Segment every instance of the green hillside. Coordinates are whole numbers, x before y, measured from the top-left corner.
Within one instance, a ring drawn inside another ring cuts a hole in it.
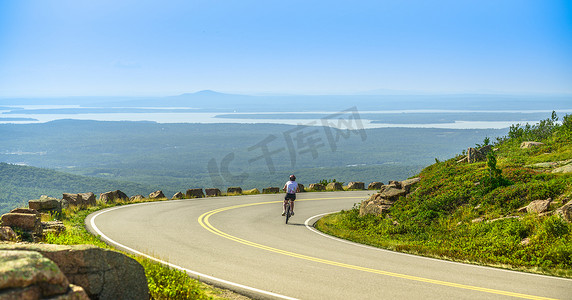
[[[151,187],[134,183],[68,174],[47,169],[9,164],[5,163],[0,163],[0,214],[3,214],[16,207],[23,206],[27,206],[27,201],[31,199],[37,199],[42,195],[46,195],[60,198],[63,193],[70,193],[93,192],[97,194],[108,191],[120,189],[129,195],[140,194],[146,195],[154,190]]]
[[[554,113],[552,117],[534,125],[513,125],[507,136],[498,139],[493,146],[496,150],[486,160],[471,164],[458,162],[462,155],[428,166],[417,175],[422,179],[408,196],[400,198],[389,211],[379,216],[369,215],[359,216],[359,207],[322,219],[317,226],[322,230],[349,239],[390,249],[481,264],[505,267],[572,277],[572,225],[554,212],[572,199],[572,173],[561,173],[562,166],[572,167],[572,115],[564,116],[561,126]],[[540,214],[518,210],[535,200],[545,200],[552,199],[548,213]],[[521,148],[522,141],[536,141],[544,144],[529,148]]]

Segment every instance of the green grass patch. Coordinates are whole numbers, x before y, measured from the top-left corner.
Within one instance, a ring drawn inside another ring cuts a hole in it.
[[[421,181],[415,186],[412,193],[396,202],[388,213],[380,216],[369,215],[359,216],[359,204],[350,210],[324,217],[315,224],[317,228],[326,233],[357,242],[393,250],[453,260],[572,278],[572,225],[553,213],[556,209],[572,199],[572,174],[559,174],[527,167],[530,163],[560,161],[572,159],[572,117],[565,116],[562,125],[556,123],[556,115],[536,125],[512,126],[508,137],[502,139],[494,146],[498,150],[485,161],[471,164],[457,163],[458,157],[428,166],[420,172]],[[549,214],[523,213],[517,210],[534,200],[543,200],[552,198]],[[520,142],[529,140],[544,142],[542,146],[525,149],[520,149]]]

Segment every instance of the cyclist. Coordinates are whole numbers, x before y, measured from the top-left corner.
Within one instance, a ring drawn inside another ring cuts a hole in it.
[[[298,184],[295,180],[297,179],[294,175],[290,175],[289,179],[291,179],[284,185],[283,189],[286,193],[285,199],[284,200],[283,211],[282,216],[285,216],[286,211],[286,207],[288,199],[291,199],[291,214],[293,217],[294,213],[294,202],[296,199],[296,193],[299,192],[299,188]]]

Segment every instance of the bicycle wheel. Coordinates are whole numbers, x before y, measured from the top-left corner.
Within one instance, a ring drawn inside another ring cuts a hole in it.
[[[288,220],[289,220],[291,214],[290,209],[290,200],[288,200],[285,208],[286,212],[285,217],[285,224],[288,224]]]

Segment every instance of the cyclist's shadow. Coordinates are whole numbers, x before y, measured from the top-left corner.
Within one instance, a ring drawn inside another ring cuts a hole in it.
[[[290,222],[284,225],[299,226],[305,226],[305,224],[298,223],[294,223]]]

